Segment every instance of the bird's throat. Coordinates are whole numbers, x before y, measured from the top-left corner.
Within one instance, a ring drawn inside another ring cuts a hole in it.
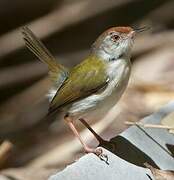
[[[128,60],[130,59],[130,55],[129,53],[125,54],[120,54],[115,51],[108,52],[107,50],[103,49],[97,49],[99,50],[95,50],[94,54],[100,58],[101,59],[107,62],[114,61],[116,61],[118,59],[128,59]]]

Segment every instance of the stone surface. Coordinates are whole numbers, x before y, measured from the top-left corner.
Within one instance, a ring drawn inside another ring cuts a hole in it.
[[[70,165],[62,171],[50,177],[49,180],[88,180],[94,180],[98,179],[103,180],[107,179],[110,180],[132,180],[146,180],[153,179],[151,172],[148,169],[144,168],[143,169],[145,161],[150,164],[154,167],[159,168],[165,170],[174,170],[174,160],[173,155],[171,151],[167,145],[174,146],[174,135],[169,133],[166,129],[143,128],[138,126],[132,126],[118,136],[114,137],[108,142],[100,145],[107,149],[103,149],[104,153],[108,155],[109,161],[109,165],[99,159],[98,157],[93,154],[89,154],[82,157],[77,162]],[[172,102],[162,108],[157,112],[141,120],[141,122],[145,123],[156,124],[160,124],[161,120],[174,111],[174,102]]]
[[[152,175],[150,171],[150,170],[136,166],[116,156],[112,153],[104,149],[103,148],[104,153],[108,155],[109,161],[108,159],[109,165],[99,159],[96,155],[92,154],[88,154],[79,159],[77,162],[71,165],[66,167],[62,172],[57,173],[57,174],[50,177],[49,180],[101,180],[107,180],[105,179],[112,180],[136,180],[134,179],[143,180],[150,180],[149,176],[153,179]]]
[[[166,130],[165,129],[145,128],[140,127],[136,126],[133,126],[128,129],[119,135],[125,138],[140,150],[142,151],[149,157],[153,160],[160,169],[167,170],[174,170],[174,159],[171,152],[169,150],[165,144],[169,144],[174,145],[174,135],[170,133]],[[174,102],[172,102],[162,108],[157,112],[143,119],[141,122],[145,123],[156,124],[160,124],[161,120],[166,116],[172,112],[174,111]]]

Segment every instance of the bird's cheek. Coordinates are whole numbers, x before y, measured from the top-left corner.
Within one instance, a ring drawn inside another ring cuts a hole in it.
[[[116,50],[118,48],[119,44],[118,42],[113,44],[112,44],[111,48],[112,50]]]

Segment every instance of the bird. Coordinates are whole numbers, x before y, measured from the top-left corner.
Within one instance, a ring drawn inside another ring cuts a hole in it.
[[[49,75],[53,83],[53,85],[48,94],[50,102],[48,112],[48,116],[56,112],[60,111],[64,113],[64,120],[77,138],[78,138],[86,153],[93,153],[101,157],[103,153],[101,148],[90,148],[81,137],[75,125],[76,121],[79,120],[92,132],[98,141],[104,141],[89,125],[86,121],[86,119],[95,118],[96,116],[100,118],[104,117],[107,113],[118,101],[127,87],[131,71],[131,53],[135,38],[138,33],[146,30],[146,27],[138,28],[134,28],[127,26],[120,26],[112,27],[104,31],[95,41],[92,45],[88,56],[78,64],[71,68],[68,68],[57,62],[56,58],[51,53],[29,28],[25,26],[21,30],[26,47],[33,53],[43,62],[47,64],[49,71]]]

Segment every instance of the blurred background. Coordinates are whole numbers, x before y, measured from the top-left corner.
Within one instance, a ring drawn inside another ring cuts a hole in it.
[[[43,118],[47,112],[48,105],[48,101],[45,95],[51,86],[51,84],[47,75],[48,70],[45,64],[41,63],[24,45],[20,29],[22,26],[27,25],[44,43],[57,59],[61,63],[67,67],[71,67],[75,65],[88,55],[91,45],[100,34],[109,27],[116,26],[127,26],[138,27],[147,26],[151,28],[149,31],[143,33],[137,37],[133,50],[132,65],[133,63],[131,78],[128,88],[119,103],[105,119],[100,122],[93,121],[94,127],[106,140],[117,135],[128,127],[123,123],[126,121],[137,121],[155,111],[168,102],[174,99],[174,13],[173,9],[174,5],[174,1],[170,0],[95,0],[24,0],[1,0],[0,5],[0,96],[0,165],[1,173],[8,178],[12,177],[18,179],[44,179],[54,172],[65,167],[68,164],[79,158],[83,153],[79,142],[74,139],[72,134],[63,122],[59,118],[54,122],[48,124],[44,122]],[[92,146],[98,146],[91,134],[84,129],[79,125],[83,136],[88,143]]]

